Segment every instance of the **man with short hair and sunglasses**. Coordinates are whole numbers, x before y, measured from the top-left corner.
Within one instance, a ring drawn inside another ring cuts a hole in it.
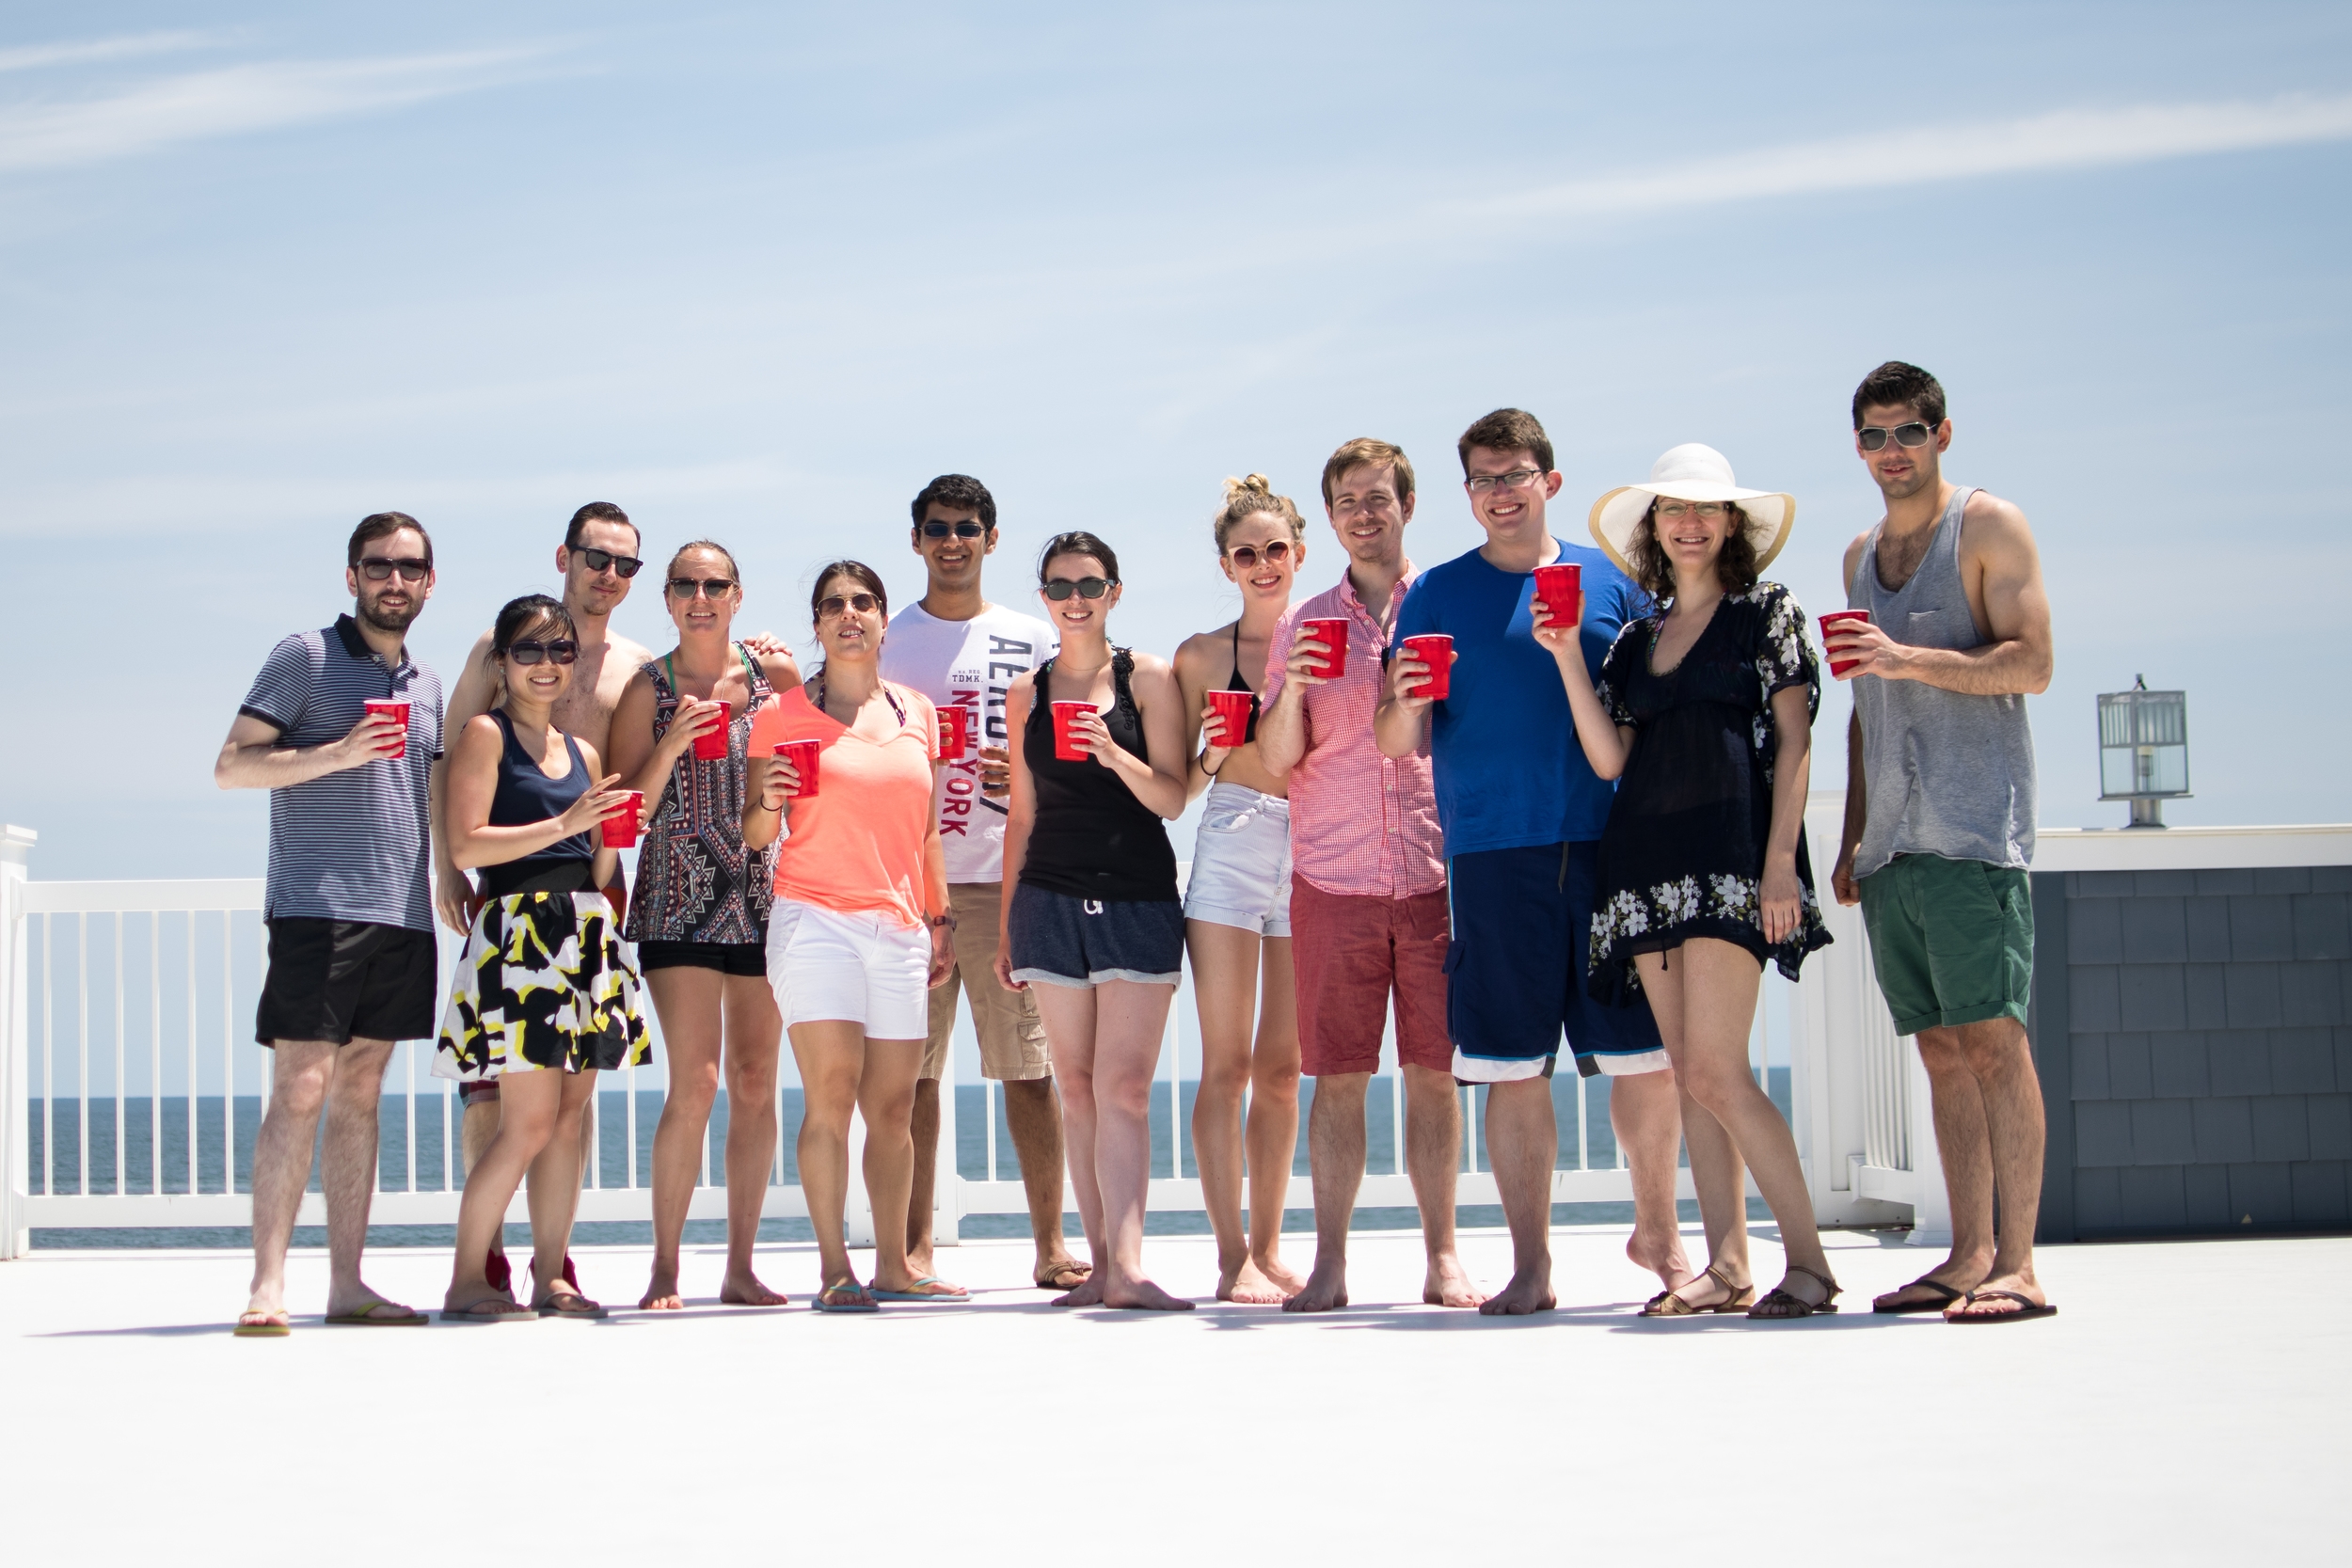
[[[891,621],[881,658],[883,677],[922,692],[941,710],[962,706],[971,738],[963,758],[940,765],[937,801],[954,921],[955,967],[930,995],[929,1031],[913,1115],[915,1160],[908,1222],[910,1264],[918,1275],[932,1274],[933,1212],[940,1121],[939,1095],[961,989],[972,1015],[984,1077],[1002,1083],[1007,1118],[1028,1199],[1035,1252],[1033,1280],[1040,1288],[1064,1293],[1087,1280],[1091,1268],[1072,1256],[1064,1240],[1062,1130],[1044,1032],[1031,991],[1006,990],[995,978],[1009,767],[1005,715],[1006,692],[1014,680],[1055,654],[1058,638],[1044,621],[987,601],[982,594],[982,564],[997,546],[996,506],[985,484],[967,475],[945,474],[932,479],[912,501],[912,546],[928,571],[926,595]]]
[[[1899,1035],[1915,1035],[1931,1085],[1934,1126],[1952,1214],[1953,1247],[1944,1263],[1874,1303],[1879,1313],[1942,1311],[1954,1323],[2016,1322],[2054,1314],[2032,1269],[2045,1138],[2043,1102],[2026,1029],[2034,953],[2029,869],[2036,831],[2036,774],[2025,697],[2047,690],[2054,664],[2051,615],[2030,525],[2014,504],[1944,479],[1939,462],[1953,436],[1943,388],[1919,367],[1893,360],[1869,372],[1851,398],[1856,451],[1886,500],[1883,519],[1851,542],[1843,560],[1850,607],[1868,616],[1830,623],[1824,641],[1834,678],[1853,682],[1845,829],[1832,884],[1841,904],[1862,906],[1875,970]]]
[[[620,506],[594,500],[573,514],[554,560],[563,579],[562,601],[576,632],[548,649],[521,648],[511,655],[519,661],[546,657],[574,664],[573,677],[550,714],[554,727],[589,745],[599,757],[607,756],[612,716],[631,677],[653,655],[643,645],[610,631],[611,615],[629,594],[631,581],[642,566],[640,531]],[[449,697],[447,729],[453,736],[499,701],[492,630],[485,630],[474,645]],[[461,1148],[466,1167],[471,1168],[498,1129],[499,1080],[490,1078],[461,1083]],[[474,883],[450,860],[448,834],[436,832],[437,907],[442,922],[462,935],[469,929]],[[492,1287],[511,1294],[511,1274],[501,1243],[495,1243],[487,1273]]]
[[[404,637],[435,588],[430,536],[412,516],[392,511],[365,517],[348,539],[345,585],[356,607],[325,629],[293,634],[276,644],[246,697],[215,766],[218,787],[271,791],[270,854],[263,917],[270,951],[255,1032],[273,1053],[271,1092],[251,1164],[255,1274],[238,1336],[286,1335],[284,1258],[308,1180],[323,1109],[326,1119],[323,1169],[330,1265],[326,1322],[358,1325],[418,1325],[425,1317],[370,1290],[359,1277],[376,1164],[380,1082],[395,1040],[433,1037],[437,986],[430,879],[441,760],[442,692],[437,675],[409,657]]]

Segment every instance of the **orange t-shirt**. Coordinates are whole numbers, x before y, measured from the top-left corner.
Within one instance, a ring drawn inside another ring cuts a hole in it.
[[[754,715],[747,751],[754,757],[771,756],[777,743],[811,739],[820,741],[817,796],[790,802],[787,836],[776,846],[773,885],[778,896],[845,912],[888,911],[909,927],[923,926],[927,914],[925,848],[931,827],[937,722],[933,704],[918,692],[889,683],[904,720],[896,735],[880,743],[856,733],[814,706],[800,688],[764,701]]]

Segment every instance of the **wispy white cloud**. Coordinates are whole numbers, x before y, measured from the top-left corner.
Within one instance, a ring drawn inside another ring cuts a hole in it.
[[[1923,128],[1793,144],[1628,173],[1576,179],[1532,191],[1449,206],[1487,214],[1547,217],[1632,215],[1780,197],[1908,186],[2004,174],[2117,166],[2233,151],[2352,139],[2352,96],[2296,96],[2262,102],[2186,103],[2061,111],[2016,119]]]
[[[172,53],[205,47],[212,40],[208,35],[190,31],[161,31],[134,35],[29,46],[0,50],[0,73]]]
[[[0,171],[62,166],[130,156],[189,141],[255,132],[383,110],[510,82],[529,72],[549,51],[535,47],[358,60],[261,63],[158,78],[109,96],[68,103],[43,103],[0,108]]]

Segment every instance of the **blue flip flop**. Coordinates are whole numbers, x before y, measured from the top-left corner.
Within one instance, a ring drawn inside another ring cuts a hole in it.
[[[945,1283],[936,1276],[926,1275],[912,1282],[917,1289],[903,1291],[892,1291],[871,1286],[867,1287],[867,1293],[879,1301],[930,1303],[940,1302],[968,1304],[971,1299],[968,1291],[959,1291],[951,1293],[921,1291],[919,1287]]]
[[[877,1312],[879,1306],[872,1299],[855,1300],[840,1303],[830,1303],[828,1298],[835,1292],[855,1292],[865,1290],[853,1282],[846,1282],[824,1288],[811,1299],[811,1307],[821,1312]],[[866,1291],[868,1297],[874,1292]]]

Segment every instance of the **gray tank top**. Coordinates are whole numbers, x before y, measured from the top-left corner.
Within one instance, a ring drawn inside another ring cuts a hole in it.
[[[1981,696],[1951,692],[1919,682],[1862,675],[1855,680],[1854,699],[1862,722],[1868,814],[1854,864],[1857,877],[1876,872],[1897,855],[1918,852],[2026,870],[2034,848],[2037,800],[2032,744],[2024,695]],[[1957,488],[1914,576],[1898,591],[1881,581],[1876,555],[1884,522],[1869,535],[1850,593],[1850,608],[1866,610],[1892,641],[1916,646],[1965,651],[1982,643],[1964,593],[1959,564],[1963,509],[1975,489]]]

